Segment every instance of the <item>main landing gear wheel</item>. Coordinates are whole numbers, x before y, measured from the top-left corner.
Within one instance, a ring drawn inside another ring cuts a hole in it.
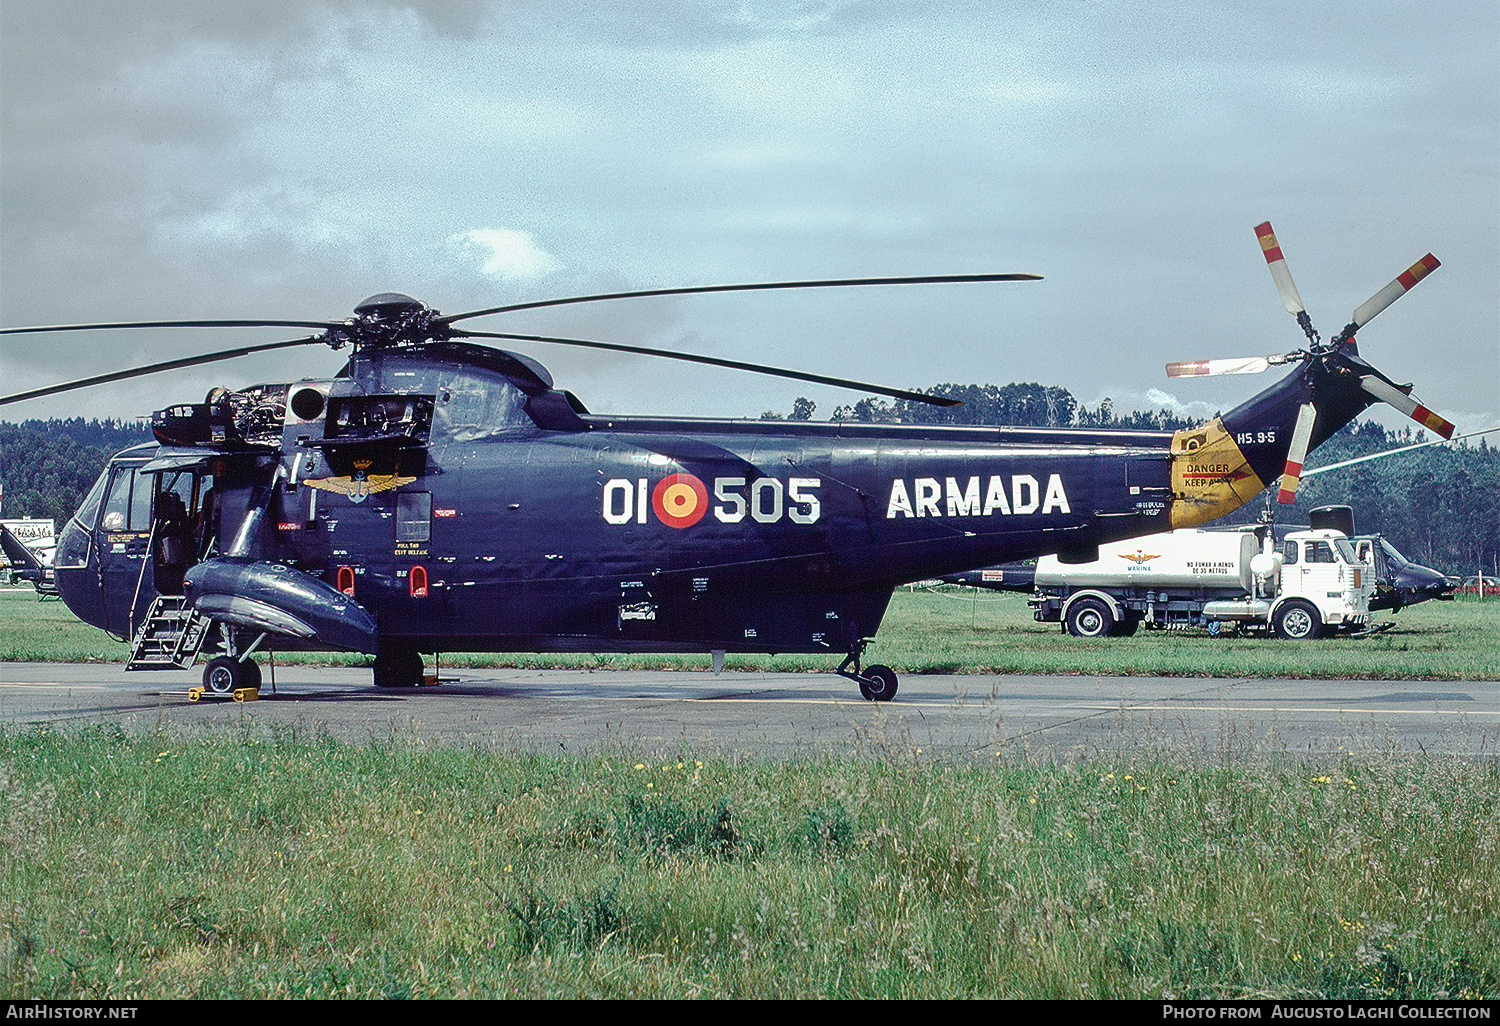
[[[398,648],[393,650],[383,651],[375,658],[373,670],[373,683],[379,687],[418,687],[423,684],[424,670],[423,660],[418,650],[406,648]]]
[[[258,664],[250,660],[241,661],[230,656],[220,656],[212,659],[205,667],[202,678],[203,686],[207,692],[218,695],[227,695],[243,688],[259,688],[262,679]]]
[[[892,700],[897,692],[898,680],[896,673],[888,666],[877,664],[866,667],[858,681],[860,692],[866,700],[880,702]]]
[[[1069,611],[1067,617],[1067,629],[1072,636],[1083,638],[1098,638],[1108,636],[1115,630],[1115,620],[1109,608],[1103,601],[1092,598],[1084,598],[1075,603]]]

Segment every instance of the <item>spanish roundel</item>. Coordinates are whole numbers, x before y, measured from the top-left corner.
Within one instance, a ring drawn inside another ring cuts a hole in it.
[[[653,491],[652,504],[656,516],[667,526],[678,529],[690,527],[703,518],[708,508],[708,494],[705,485],[695,476],[688,474],[672,474],[660,481]]]

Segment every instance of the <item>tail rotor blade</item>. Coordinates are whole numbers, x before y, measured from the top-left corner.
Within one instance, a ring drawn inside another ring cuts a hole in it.
[[[1272,365],[1272,359],[1264,357],[1253,358],[1206,360],[1171,363],[1166,365],[1167,378],[1177,378],[1240,374],[1256,374],[1264,372]]]
[[[1456,427],[1444,418],[1429,409],[1409,395],[1396,388],[1380,378],[1373,375],[1367,375],[1361,378],[1361,384],[1365,391],[1390,405],[1423,426],[1447,439],[1452,437]]]
[[[1284,354],[1277,354],[1261,357],[1192,361],[1167,364],[1167,377],[1173,378],[1262,373],[1271,367],[1285,365],[1305,356],[1303,350]]]
[[[1316,417],[1316,409],[1312,403],[1304,403],[1299,410],[1282,478],[1278,498],[1279,504],[1288,505],[1294,503],[1310,441]]]
[[[1305,313],[1305,308],[1294,283],[1282,252],[1269,222],[1264,222],[1254,229],[1258,238],[1275,283],[1287,312],[1296,315]]]
[[[1437,258],[1429,253],[1373,296],[1354,311],[1350,325],[1342,332],[1342,337],[1348,337],[1388,307],[1441,265]]]

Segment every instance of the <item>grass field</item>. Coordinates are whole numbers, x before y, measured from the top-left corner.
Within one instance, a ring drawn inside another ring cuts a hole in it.
[[[393,737],[352,746],[300,729],[241,726],[219,734],[127,734],[115,728],[0,730],[0,990],[9,998],[340,997],[1497,998],[1500,986],[1500,764],[1375,751],[1284,761],[1277,753],[1145,751],[1050,765],[1018,756],[987,766],[948,764],[896,740],[849,758],[781,762],[703,759],[691,750],[548,758]],[[961,592],[899,593],[872,657],[910,673],[967,671],[1497,679],[1500,602],[1429,603],[1407,612],[1387,635],[1296,644],[1176,633],[1084,642],[1032,621],[1022,599]],[[122,660],[124,647],[23,592],[0,592],[0,659]],[[518,658],[508,665],[706,666],[701,658]],[[730,660],[741,667],[828,669],[826,656]]]
[[[0,730],[0,987],[8,998],[336,997],[1085,998],[1494,998],[1500,995],[1500,774],[1495,764],[1348,753],[1324,765],[1267,763],[1205,767],[1163,756],[1056,766],[1017,762],[986,768],[948,766],[896,747],[873,761],[701,762],[689,750],[654,759],[526,757],[395,739],[356,747],[290,733],[234,733],[189,740],[98,730],[66,733]]]
[[[1428,602],[1395,615],[1396,628],[1368,638],[1335,638],[1299,643],[1267,638],[1209,637],[1205,631],[1144,632],[1127,639],[1074,639],[1052,625],[1034,623],[1023,597],[962,590],[898,591],[867,661],[885,663],[904,673],[1004,673],[1471,680],[1500,680],[1500,600],[1461,599],[1453,602]],[[58,601],[37,602],[33,593],[0,590],[0,661],[122,662],[126,646],[79,622]],[[550,656],[524,655],[445,655],[446,666],[705,668],[707,656]],[[838,660],[831,655],[728,657],[728,669],[827,671]],[[278,659],[363,664],[362,657],[286,655]]]

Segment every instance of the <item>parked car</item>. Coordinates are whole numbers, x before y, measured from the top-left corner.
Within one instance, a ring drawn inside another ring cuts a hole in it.
[[[1481,595],[1481,582],[1483,583],[1482,596],[1500,596],[1500,578],[1485,576],[1471,576],[1463,579],[1456,594],[1467,595]]]

